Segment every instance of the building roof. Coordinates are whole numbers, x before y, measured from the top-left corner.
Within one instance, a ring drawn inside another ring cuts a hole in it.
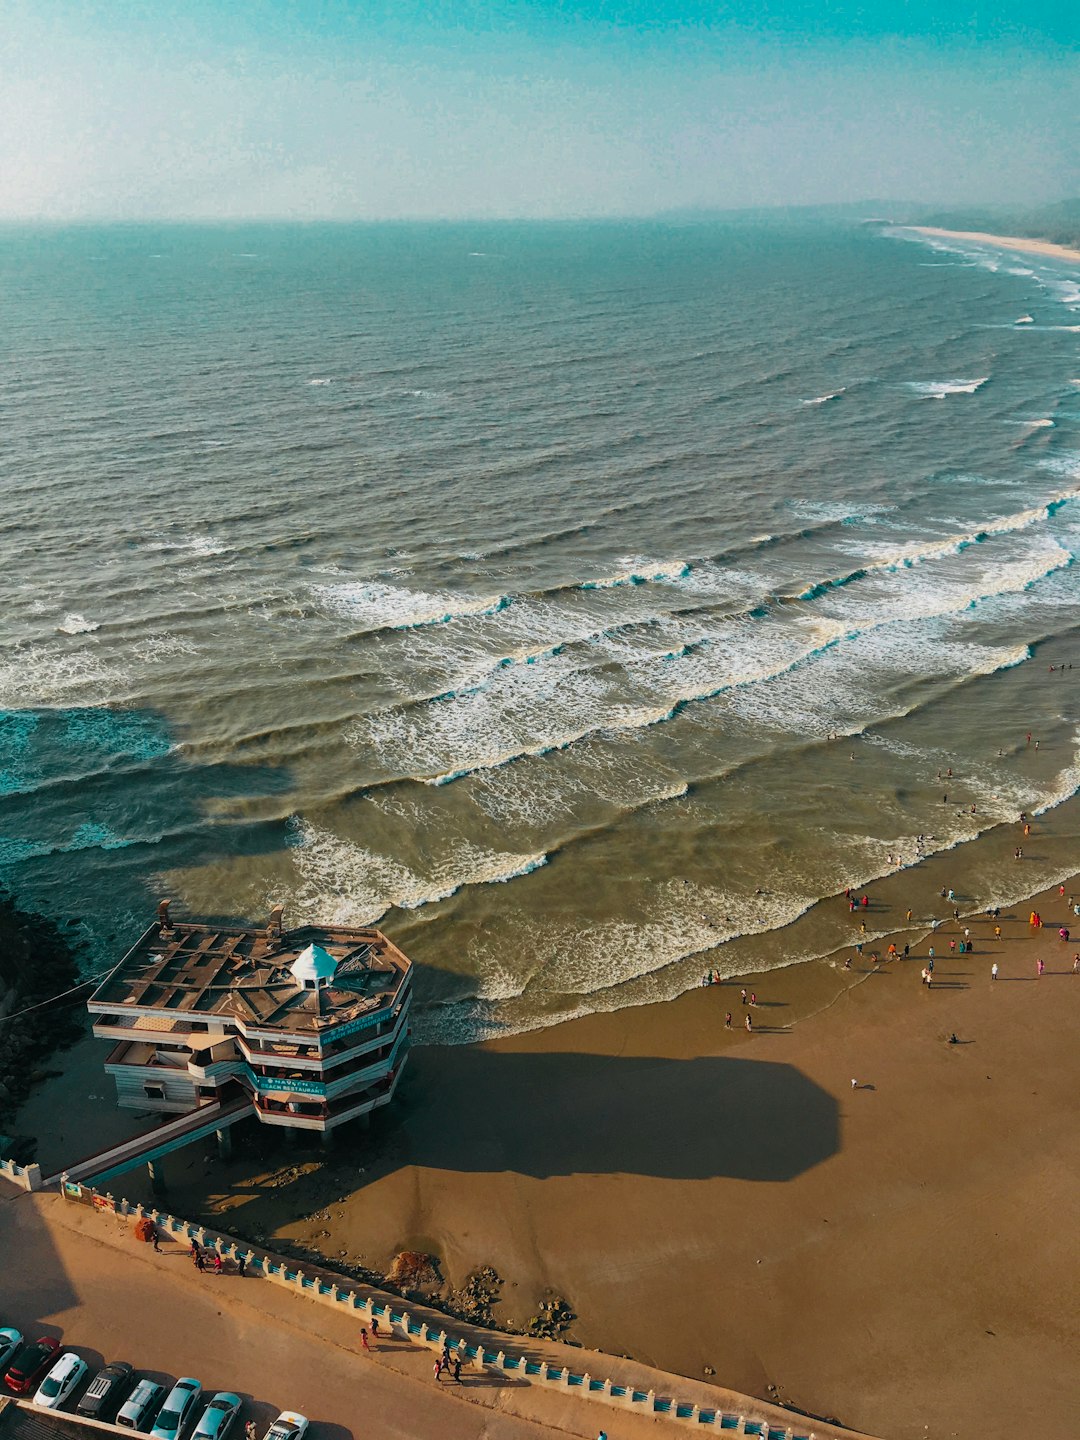
[[[193,1025],[214,1018],[241,1022],[246,1029],[271,1029],[289,1033],[324,1032],[380,1009],[391,1007],[411,968],[409,959],[378,930],[309,926],[283,931],[179,921],[150,927],[91,995],[88,1005],[93,1014],[129,1014],[132,1028],[139,1027],[139,1016],[154,1015],[142,1028],[161,1028],[163,1022],[177,1032],[189,1032]]]

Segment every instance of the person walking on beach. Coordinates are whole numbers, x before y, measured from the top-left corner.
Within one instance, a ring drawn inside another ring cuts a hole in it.
[[[151,1239],[153,1250],[157,1253],[161,1253],[160,1238],[157,1228],[156,1227],[152,1230]]]
[[[443,1363],[441,1357],[434,1362],[433,1370],[435,1382],[440,1383],[443,1367]]]
[[[991,971],[991,980],[996,981],[998,977],[998,972],[999,968],[996,961],[992,964]]]
[[[1040,957],[1037,961],[1037,976],[1041,978],[1045,969],[1045,961]]]
[[[906,922],[911,923],[913,912],[909,907],[906,912]]]
[[[223,1270],[223,1260],[220,1253],[215,1253],[213,1263],[215,1275],[220,1275]]]
[[[752,1033],[753,1026],[752,1021],[752,1017],[748,1011],[745,1018],[745,1028],[748,1033]]]
[[[1002,928],[1000,925],[996,925],[994,928],[995,939],[999,941],[1001,940],[1002,932]]]
[[[237,1261],[237,1273],[240,1278],[244,1278],[246,1271],[248,1257],[246,1252],[240,1252]]]
[[[751,1008],[755,1008],[757,1004],[756,992],[752,992],[749,999],[749,1004]]]
[[[201,1250],[196,1248],[194,1259],[195,1267],[200,1272],[205,1272],[205,1261]]]
[[[460,1356],[455,1355],[452,1364],[453,1379],[455,1383],[460,1384],[461,1380],[460,1378],[462,1363]]]
[[[368,1339],[368,1332],[366,1327],[361,1327],[360,1336],[362,1349],[366,1352],[370,1352],[369,1340]]]
[[[189,1250],[189,1254],[193,1260],[199,1249],[198,1242],[192,1237],[190,1241]]]
[[[741,1002],[744,1007],[747,1005],[747,1001],[748,997],[747,992],[744,987],[741,991]]]
[[[927,969],[932,977],[934,970],[934,958],[932,950],[927,962]]]
[[[730,1030],[732,1027],[732,1016],[731,1012],[727,1012],[725,1018],[725,1029]]]
[[[378,1318],[372,1313],[371,1322],[371,1333],[374,1338],[378,1338],[380,1334]]]
[[[1072,967],[1074,975],[1080,973],[1080,953],[1075,953]]]

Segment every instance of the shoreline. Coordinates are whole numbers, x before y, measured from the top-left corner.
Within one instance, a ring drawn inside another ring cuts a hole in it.
[[[475,1046],[417,1048],[394,1115],[328,1154],[249,1148],[228,1164],[202,1154],[170,1163],[169,1208],[265,1243],[293,1245],[338,1264],[380,1270],[402,1248],[436,1254],[447,1285],[456,1288],[481,1265],[503,1277],[495,1322],[508,1330],[521,1328],[543,1299],[564,1298],[576,1316],[567,1339],[692,1378],[714,1372],[720,1384],[897,1440],[919,1440],[927,1413],[958,1434],[976,1422],[988,1440],[1011,1437],[1010,1403],[1019,1374],[1037,1390],[1050,1435],[1064,1435],[1080,1396],[1061,1383],[1073,1342],[1062,1323],[1080,1268],[1060,1221],[1080,1167],[1076,1138],[1058,1122],[1072,1107],[1071,1065],[1080,982],[1056,933],[1066,906],[1056,888],[1003,912],[1000,943],[986,915],[946,921],[905,960],[843,963],[850,945],[833,957],[691,990],[674,1001],[598,1014]],[[740,1029],[742,988],[759,993],[752,1036]],[[931,938],[938,953],[931,992],[918,979]],[[948,950],[967,924],[975,939],[972,957]],[[1035,934],[1026,924],[1031,906],[1042,910],[1048,927]],[[1036,979],[1036,954],[1048,956],[1048,975]],[[137,1171],[123,1191],[137,1200],[141,1177]],[[876,900],[878,917],[905,913]],[[1046,1224],[1014,1220],[1033,1208]]]
[[[934,238],[962,240],[989,245],[1007,250],[1040,255],[1052,259],[1060,259],[1080,264],[1080,249],[1037,238],[999,235],[986,232],[952,230],[938,227],[913,225],[902,227],[916,233]]]
[[[475,1270],[489,1266],[501,1277],[493,1321],[518,1334],[543,1302],[564,1299],[575,1315],[566,1340],[694,1379],[709,1375],[728,1388],[898,1440],[920,1440],[927,1414],[959,1434],[976,1421],[987,1440],[1011,1440],[1008,1416],[1017,1378],[1053,1394],[1039,1402],[1050,1426],[1080,1401],[1061,1381],[1073,1342],[1060,1321],[1080,1272],[1060,1220],[1080,1172],[1078,1143],[1061,1118],[1072,1112],[1071,1072],[1080,978],[1069,973],[1080,930],[1065,948],[1055,933],[1080,879],[1004,906],[1000,944],[980,900],[959,890],[959,922],[941,893],[956,853],[924,860],[916,878],[937,895],[938,928],[905,919],[917,871],[900,870],[871,886],[863,959],[855,955],[856,921],[840,897],[827,902],[849,941],[826,956],[728,977],[668,1000],[600,1012],[470,1045],[416,1047],[394,1108],[329,1151],[283,1146],[259,1130],[244,1135],[228,1163],[200,1144],[167,1160],[169,1210],[354,1273],[385,1274],[393,1255],[407,1248],[437,1255],[445,1288],[460,1289]],[[88,1127],[135,1131],[143,1124],[113,1106],[98,1041],[76,1046],[67,1075],[41,1084],[20,1115],[20,1130],[64,1129],[84,1154]],[[1039,839],[1075,844],[1074,806],[1056,808],[1060,825],[1028,842],[1041,877],[1049,860]],[[128,1199],[154,1203],[144,1171],[133,1171],[117,1187]],[[930,943],[937,949],[937,983],[928,994],[918,979]],[[742,1029],[741,989],[758,995],[752,1036]],[[968,926],[976,944],[971,959],[948,950]],[[868,962],[891,938],[910,958]],[[1035,935],[1025,923],[1031,907],[1042,909],[1048,928]],[[965,867],[970,891],[986,882],[978,867]],[[1036,980],[1037,953],[1051,968]]]

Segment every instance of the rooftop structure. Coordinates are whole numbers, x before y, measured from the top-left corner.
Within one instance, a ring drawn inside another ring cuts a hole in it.
[[[119,1104],[131,1108],[180,1112],[247,1093],[258,1118],[265,1123],[326,1130],[390,1099],[404,1058],[412,975],[410,961],[379,930],[308,926],[285,930],[279,905],[264,928],[220,926],[172,920],[168,901],[163,901],[156,920],[94,991],[88,1003],[95,1035],[119,1041],[105,1065],[117,1082]]]

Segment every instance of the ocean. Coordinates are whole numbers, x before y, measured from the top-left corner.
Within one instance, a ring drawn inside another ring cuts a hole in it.
[[[281,900],[288,919],[381,925],[418,963],[418,1037],[456,1042],[681,993],[714,968],[727,976],[825,954],[850,937],[842,891],[902,870],[919,921],[933,914],[943,854],[969,909],[1028,893],[1075,869],[1079,775],[1080,267],[885,228],[747,223],[14,228],[0,231],[0,604],[0,882],[82,942],[88,973],[116,960],[168,894],[180,913],[260,920]],[[1016,864],[1020,811],[1039,819]]]

